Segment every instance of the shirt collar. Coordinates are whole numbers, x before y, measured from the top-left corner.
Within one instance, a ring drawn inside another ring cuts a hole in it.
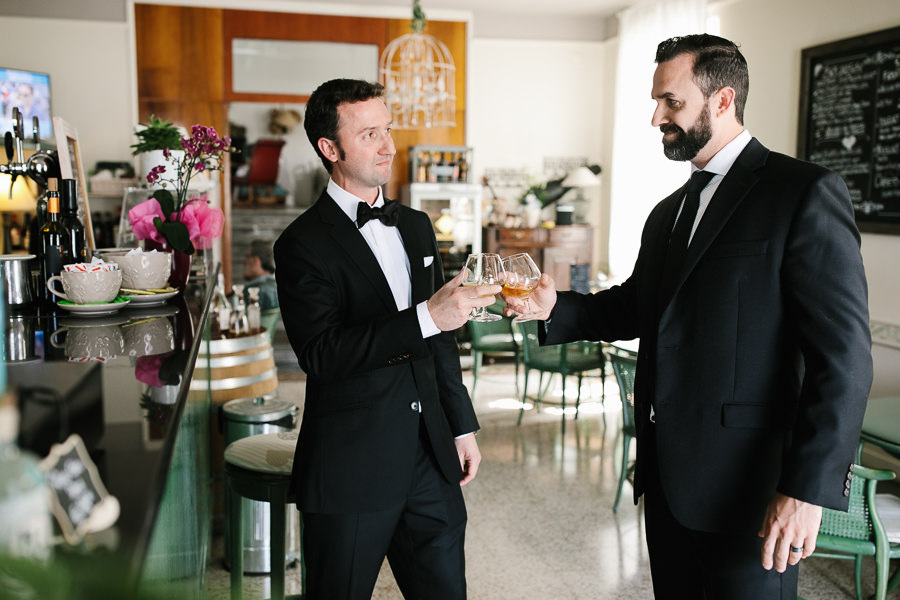
[[[327,192],[351,221],[355,222],[359,203],[365,201],[342,188],[330,178],[327,187]],[[382,190],[379,186],[378,191],[378,195],[373,207],[378,207],[383,206],[384,202]]]
[[[725,175],[752,138],[749,132],[745,129],[737,136],[716,153],[703,169],[705,171],[711,172],[717,175]],[[692,164],[691,173],[700,170]]]

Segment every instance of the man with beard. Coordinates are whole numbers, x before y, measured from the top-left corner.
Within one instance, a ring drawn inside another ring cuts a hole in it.
[[[742,127],[749,82],[747,64],[734,43],[708,34],[668,39],[658,46],[652,92],[656,105],[651,124],[661,129],[666,157],[693,163],[691,180],[651,210],[643,231],[640,251],[632,275],[622,285],[591,295],[559,292],[546,273],[529,301],[541,320],[541,343],[556,344],[581,339],[610,341],[640,337],[635,384],[635,406],[638,446],[633,496],[645,498],[646,533],[656,598],[722,600],[796,599],[799,561],[814,551],[823,506],[846,511],[853,459],[872,376],[866,283],[851,203],[843,179],[825,169],[768,150]],[[524,313],[521,301],[508,297],[509,312]]]

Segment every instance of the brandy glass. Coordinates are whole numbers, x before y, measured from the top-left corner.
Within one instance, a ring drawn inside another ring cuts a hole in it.
[[[526,312],[514,318],[515,322],[529,321],[536,314],[532,311],[529,297],[538,284],[542,274],[528,253],[518,253],[502,259],[502,264],[504,271],[504,276],[502,293],[507,297],[522,299]]]
[[[503,268],[499,255],[492,253],[470,254],[466,263],[466,274],[462,286],[467,287],[474,287],[482,285],[499,285],[503,279]],[[473,308],[469,320],[482,322],[495,321],[501,319],[500,315],[487,312],[486,307],[478,309]]]

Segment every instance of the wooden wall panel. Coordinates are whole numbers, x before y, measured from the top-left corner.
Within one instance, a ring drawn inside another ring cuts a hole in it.
[[[451,128],[442,128],[411,130],[394,130],[393,138],[397,149],[397,155],[393,163],[391,180],[386,187],[386,192],[389,197],[400,198],[402,186],[409,182],[408,163],[408,149],[415,145],[465,145],[465,101],[466,93],[465,80],[466,58],[466,24],[462,22],[428,21],[425,32],[442,41],[447,47],[453,59],[456,70],[455,86],[456,98],[456,126]],[[411,32],[409,20],[391,19],[388,24],[389,40]]]
[[[387,42],[387,24],[384,19],[372,18],[261,12],[257,11],[226,11],[224,22],[224,32],[225,90],[225,99],[230,101],[306,103],[307,95],[246,93],[233,91],[233,81],[230,66],[232,62],[232,42],[233,38],[353,43],[377,45],[380,54]],[[290,77],[291,73],[285,73],[285,77]]]
[[[226,125],[223,94],[224,88],[224,70],[222,32],[223,10],[172,6],[161,6],[136,4],[135,11],[136,47],[138,83],[139,117],[142,121],[149,117],[151,105],[169,104],[180,105],[178,116],[162,113],[157,114],[187,127],[198,122],[215,127],[220,132]],[[223,108],[212,108],[217,103]]]
[[[308,41],[333,41],[377,44],[380,53],[391,40],[411,31],[409,19],[390,19],[201,8],[145,4],[135,4],[135,17],[139,118],[144,122],[152,113],[187,127],[195,123],[211,125],[224,136],[228,133],[227,112],[228,102],[241,100],[273,103],[306,103],[307,96],[259,94],[236,94],[232,91],[231,56],[231,40],[236,37]],[[403,131],[395,130],[394,134],[397,156],[386,192],[389,197],[399,198],[402,185],[408,182],[408,148],[414,144],[465,145],[465,114],[466,24],[462,22],[428,21],[426,32],[446,43],[456,65],[456,127],[450,128]],[[223,266],[227,283],[231,282],[230,263],[231,240],[230,223],[231,193],[228,178],[220,178],[226,225],[222,240]]]

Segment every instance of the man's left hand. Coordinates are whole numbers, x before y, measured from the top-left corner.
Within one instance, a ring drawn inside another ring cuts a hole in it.
[[[481,455],[474,433],[455,439],[455,443],[464,477],[460,481],[461,486],[466,484],[475,478],[481,459]]]
[[[815,550],[817,537],[822,515],[822,507],[795,499],[777,492],[767,508],[763,523],[758,535],[763,539],[761,563],[764,569],[771,570],[773,565],[778,573],[783,573],[789,565],[797,565],[801,559],[809,557]]]

